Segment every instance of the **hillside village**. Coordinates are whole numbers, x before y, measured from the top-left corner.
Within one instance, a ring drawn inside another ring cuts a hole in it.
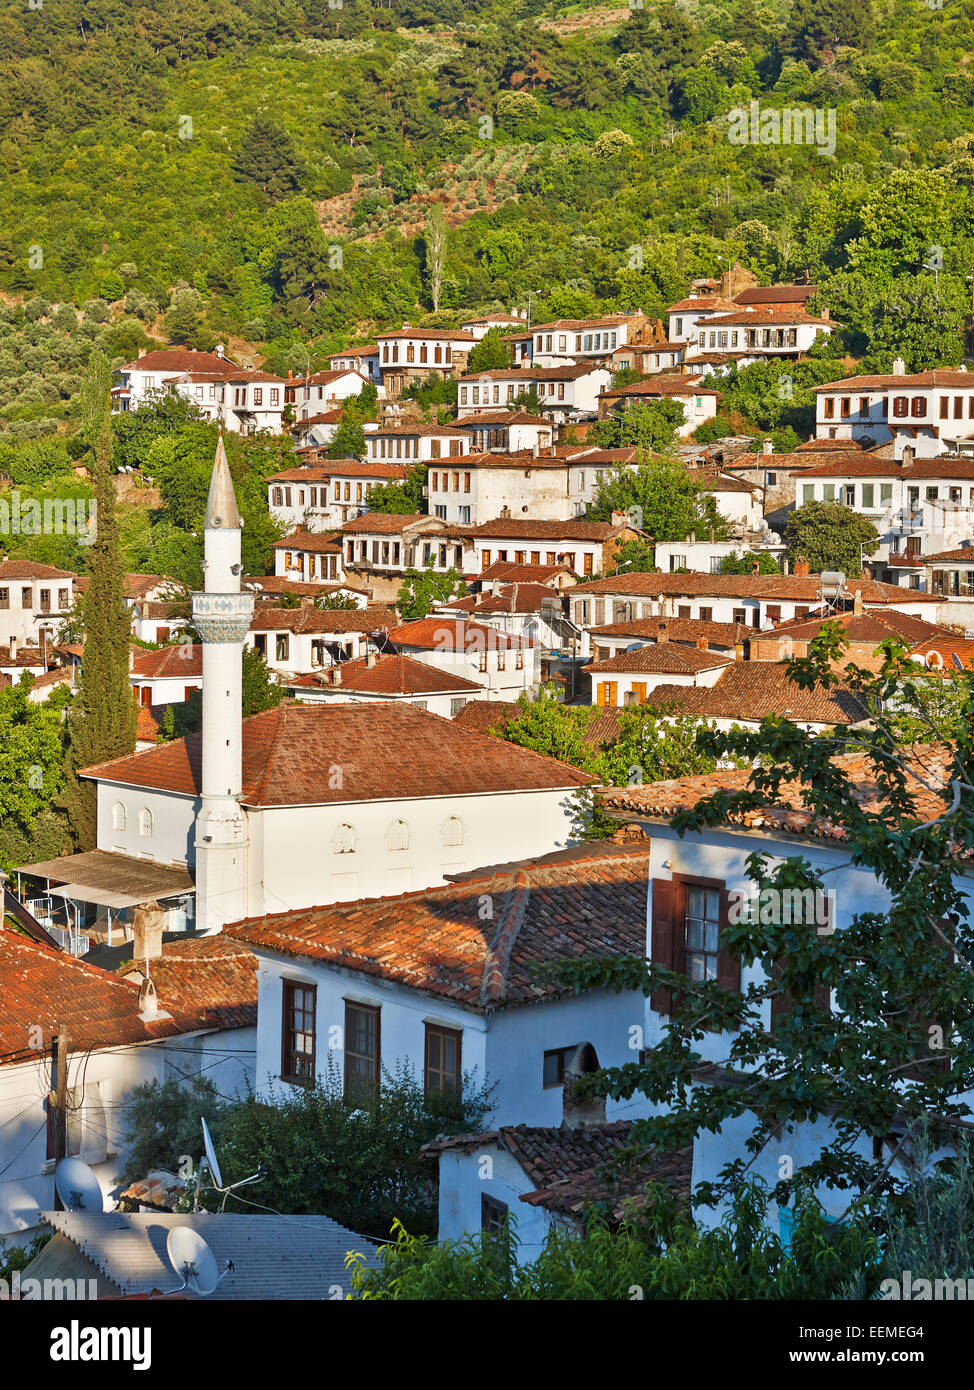
[[[833,321],[805,307],[815,285],[748,287],[731,300],[725,280],[698,286],[660,322],[638,314],[537,324],[502,314],[464,321],[455,332],[402,327],[336,356],[327,371],[285,378],[182,346],[143,352],[114,371],[110,411],[132,415],[174,395],[220,429],[205,504],[203,587],[194,593],[162,574],[122,576],[134,742],[123,754],[78,770],[93,795],[94,839],[77,851],[11,866],[4,883],[0,1232],[22,1242],[54,1206],[57,1163],[79,1156],[122,1212],[177,1212],[188,1189],[175,1173],[145,1172],[125,1187],[125,1099],[146,1082],[205,1077],[227,1098],[249,1086],[268,1099],[314,1084],[327,1069],[348,1102],[403,1067],[430,1093],[457,1100],[473,1082],[490,1087],[489,1127],[428,1142],[423,1158],[438,1187],[437,1236],[449,1242],[517,1220],[520,1262],[539,1256],[552,1229],[577,1230],[585,1201],[618,1199],[654,1180],[684,1199],[734,1157],[734,1133],[651,1155],[621,1178],[606,1167],[654,1105],[645,1095],[592,1098],[580,1083],[598,1069],[621,1068],[663,1041],[669,993],[593,988],[574,993],[535,973],[585,959],[635,958],[741,990],[742,968],[722,942],[730,902],[747,890],[746,853],[787,854],[788,831],[758,817],[675,839],[668,821],[705,795],[747,786],[747,759],[700,760],[696,731],[752,732],[783,723],[821,740],[866,738],[878,711],[843,662],[879,670],[884,640],[926,681],[958,683],[974,657],[974,388],[965,369],[848,376],[816,387],[815,434],[786,454],[734,437],[696,443],[698,425],[715,417],[727,363],[802,357]],[[6,556],[0,563],[0,676],[35,705],[78,692],[93,634],[62,629],[96,579]],[[637,505],[591,519],[609,489],[659,464],[659,454],[636,444],[605,448],[594,429],[662,401],[676,405],[666,457],[713,524],[681,538],[658,542]],[[266,510],[278,529],[266,575],[242,572],[242,522],[223,439],[262,432],[290,440],[290,463],[266,477]],[[810,504],[837,506],[875,528],[850,571],[817,571],[782,540],[789,517]],[[802,854],[831,874],[839,922],[887,892],[866,868],[846,866],[811,811],[799,811]],[[636,768],[610,779],[608,756],[635,717],[684,740],[662,782]],[[511,732],[540,709],[579,713],[591,760],[557,758]],[[785,665],[837,630],[848,648],[829,687],[800,688]],[[456,384],[455,418],[426,417],[404,390],[431,377]],[[30,1270],[57,1272],[79,1240],[68,1211]],[[329,455],[350,403],[368,408],[359,457]],[[244,718],[241,680],[248,652],[275,698]],[[420,478],[417,511],[373,509],[369,501]],[[133,1290],[132,1276],[101,1266],[99,1289]],[[505,353],[509,367],[477,369],[477,346]],[[704,1034],[703,1062],[722,1058],[721,1035]],[[36,1018],[42,1039],[29,1048],[19,1034]],[[583,829],[598,805],[602,830]],[[199,722],[177,736],[191,706]]]
[[[968,0],[633,0],[623,10],[556,0],[30,5],[3,21],[12,52],[0,162],[12,194],[0,229],[0,1300],[70,1303],[50,1359],[132,1361],[161,1307],[206,1301],[209,1360],[222,1374],[255,1343],[248,1302],[728,1302],[738,1342],[755,1307],[753,1352],[814,1360],[801,1340],[848,1341],[837,1359],[921,1361],[922,1317],[887,1319],[896,1354],[855,1342],[883,1302],[974,1299],[974,83]],[[769,1336],[762,1304],[782,1300],[817,1311],[783,1315]]]

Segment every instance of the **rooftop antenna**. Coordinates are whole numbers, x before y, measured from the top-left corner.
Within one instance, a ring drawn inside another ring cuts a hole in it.
[[[78,1211],[82,1210],[103,1212],[105,1208],[105,1199],[99,1182],[92,1169],[77,1157],[70,1157],[59,1160],[55,1170],[55,1188],[66,1211]]]
[[[176,1273],[182,1277],[183,1283],[177,1288],[166,1293],[178,1293],[186,1289],[200,1296],[210,1295],[226,1275],[234,1269],[232,1261],[228,1260],[221,1274],[213,1254],[204,1238],[190,1226],[174,1226],[169,1231],[166,1243],[168,1257]]]
[[[204,1153],[197,1170],[197,1180],[194,1198],[194,1211],[199,1211],[199,1197],[202,1185],[204,1166],[211,1181],[205,1185],[210,1189],[218,1192],[223,1196],[223,1206],[228,1195],[238,1188],[263,1180],[268,1172],[262,1164],[254,1174],[235,1183],[224,1185],[221,1170],[212,1137],[205,1118],[201,1117],[204,1147]]]

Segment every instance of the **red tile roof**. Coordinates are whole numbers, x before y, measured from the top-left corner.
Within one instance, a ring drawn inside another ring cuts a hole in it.
[[[470,700],[455,718],[454,722],[475,732],[503,737],[504,730],[508,723],[520,716],[523,707],[517,702],[481,700]],[[622,708],[611,708],[587,706],[576,706],[585,711],[588,721],[582,736],[583,743],[597,749],[604,744],[613,744],[620,736],[620,722],[623,712]]]
[[[925,564],[951,563],[957,561],[964,563],[974,563],[974,543],[969,545],[928,555],[922,557]]]
[[[154,650],[134,650],[130,676],[143,679],[174,679],[202,677],[202,648],[200,644],[177,643]]]
[[[541,584],[562,574],[574,574],[567,565],[540,565],[518,564],[511,562],[495,561],[478,575],[479,579],[484,582],[506,581],[510,583],[523,582]]]
[[[831,327],[840,326],[833,320],[810,314],[803,304],[791,303],[774,303],[745,308],[717,315],[708,320],[708,327],[733,326],[759,327],[763,325],[786,324],[811,324]]]
[[[804,690],[790,680],[785,666],[779,662],[749,661],[728,665],[713,687],[692,687],[676,685],[660,685],[646,695],[645,704],[655,707],[673,706],[679,712],[705,719],[719,718],[754,722],[772,716],[787,719],[797,723],[819,723],[833,725],[858,723],[868,717],[868,712],[857,696],[847,688]]]
[[[75,1054],[91,1049],[135,1045],[201,1029],[206,1025],[200,1009],[168,1008],[171,1018],[145,1023],[139,1017],[138,986],[66,954],[32,942],[18,933],[0,926],[0,997],[4,1002],[0,1015],[0,1062],[37,1062],[58,1032],[59,1023],[68,1026],[70,1051]]]
[[[125,364],[122,370],[129,371],[136,369],[146,372],[166,372],[209,371],[226,375],[238,370],[233,362],[214,353],[182,347],[152,350]]]
[[[738,623],[709,622],[697,619],[647,617],[640,619],[611,623],[588,629],[593,640],[600,636],[660,640],[667,639],[671,642],[695,642],[702,639],[715,646],[733,647],[743,643],[758,635],[757,630]]]
[[[25,560],[3,558],[0,562],[0,582],[7,580],[32,579],[56,579],[77,580],[78,576],[72,573],[47,565]]]
[[[707,395],[717,397],[720,393],[712,388],[704,387],[699,384],[703,378],[690,375],[659,375],[651,376],[627,386],[603,391],[600,395],[600,399],[614,399],[633,396],[639,397]]]
[[[974,664],[974,640],[946,634],[942,634],[937,640],[923,642],[913,649],[911,655],[916,659],[924,662],[928,669],[935,671],[939,670],[946,676],[951,676],[957,673],[958,669],[969,670]]]
[[[472,335],[460,330],[442,330],[416,327],[377,333],[377,345],[387,340],[402,339],[427,340],[431,341],[444,340],[473,346],[477,341]],[[393,365],[399,368],[410,364],[403,363],[391,364],[382,363],[383,366]]]
[[[532,965],[579,958],[596,951],[602,958],[645,954],[648,854],[644,844],[635,849],[606,843],[592,846],[591,858],[535,865],[395,897],[369,899],[251,918],[225,928],[226,934],[259,950],[326,963],[348,971],[389,980],[480,1013],[557,996],[560,990],[534,973]],[[493,918],[483,920],[484,896],[493,902]]]
[[[333,477],[359,477],[365,479],[400,479],[406,476],[408,469],[402,465],[368,462],[350,458],[311,463],[272,474],[266,481],[269,485],[280,482],[306,483],[313,484],[329,481]]]
[[[334,533],[322,533],[298,530],[273,543],[272,549],[287,549],[316,554],[327,553],[341,554],[341,544]]]
[[[733,664],[733,659],[711,652],[667,641],[661,641],[656,643],[619,654],[614,657],[584,666],[583,670],[591,675],[610,673],[695,675],[699,672]]]
[[[373,665],[369,665],[366,658],[358,658],[341,663],[340,667],[302,675],[291,681],[290,686],[298,691],[320,688],[390,696],[415,696],[445,694],[483,693],[482,686],[461,676],[441,670],[401,654],[380,654]],[[328,680],[328,671],[340,670],[341,680],[337,685]]]
[[[533,646],[531,642],[512,634],[504,633],[495,628],[471,621],[443,616],[431,616],[402,624],[389,632],[389,641],[399,646],[427,650],[470,652],[486,649],[508,649]]]
[[[711,575],[697,572],[667,573],[654,571],[623,574],[580,583],[571,591],[572,595],[611,594],[654,597],[660,595],[707,595],[816,603],[820,601],[821,580],[819,575]],[[934,596],[861,577],[848,577],[845,585],[851,598],[857,590],[862,592],[863,602],[870,605],[903,602],[937,602]]]
[[[702,799],[720,791],[733,792],[749,789],[751,770],[720,771],[634,787],[605,789],[599,797],[605,808],[632,815],[669,820],[680,811],[691,809]],[[728,824],[771,834],[782,832],[831,840],[845,840],[846,828],[820,818],[806,806],[802,797],[811,795],[811,788],[799,781],[789,781],[782,785],[782,806],[768,805],[744,812],[730,811],[725,815]],[[832,763],[849,778],[852,794],[860,805],[876,814],[886,803],[872,766],[865,754],[854,753],[835,757]],[[948,763],[942,750],[914,744],[911,761],[917,774],[935,788],[945,788],[956,772],[952,763]],[[918,820],[926,821],[941,815],[948,809],[951,799],[946,791],[931,791],[912,778],[907,783]]]
[[[914,374],[863,375],[840,379],[810,388],[815,393],[824,393],[847,390],[910,387],[924,388],[943,387],[965,387],[974,388],[974,374],[958,369],[934,369]]]
[[[817,292],[818,286],[813,284],[796,285],[778,285],[767,287],[750,287],[734,297],[734,303],[741,305],[753,305],[797,303],[804,303]]]
[[[892,610],[888,611],[876,610],[857,614],[850,610],[842,613],[791,620],[777,625],[773,631],[754,635],[763,640],[787,640],[810,641],[819,634],[826,622],[837,622],[850,643],[878,643],[891,637],[898,637],[908,644],[950,636],[943,628],[917,617]]]
[[[522,518],[499,518],[479,524],[471,533],[477,539],[529,539],[584,542],[603,542],[617,537],[621,529],[626,529],[628,522],[619,527],[607,522],[579,520],[551,521]]]
[[[319,609],[308,605],[297,608],[280,608],[267,603],[257,604],[250,626],[252,632],[285,631],[297,634],[331,634],[366,633],[388,629],[398,623],[398,616],[394,608],[383,605],[372,605],[359,609]]]
[[[285,701],[276,708],[243,720],[242,803],[252,806],[343,804],[370,801],[572,788],[592,782],[590,776],[544,755],[497,742],[457,726],[455,722],[399,701],[302,705]],[[200,795],[201,734],[196,734],[83,770],[84,775],[115,783],[151,787],[193,797]],[[341,786],[332,774],[336,766],[342,769]]]

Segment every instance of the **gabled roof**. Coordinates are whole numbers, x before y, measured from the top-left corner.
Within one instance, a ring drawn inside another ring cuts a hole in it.
[[[526,518],[509,518],[501,517],[480,524],[474,528],[471,534],[478,539],[532,539],[556,541],[601,542],[615,538],[627,526],[627,522],[620,527],[608,522],[571,519],[562,521],[554,521]]]
[[[402,465],[379,462],[363,462],[357,459],[347,458],[313,463],[275,473],[266,479],[268,485],[282,482],[305,483],[314,484],[328,481],[334,477],[358,477],[368,479],[403,479],[409,470]]]
[[[764,640],[784,640],[810,641],[818,635],[827,622],[837,622],[850,643],[878,643],[891,637],[897,637],[909,644],[951,636],[943,628],[917,617],[894,610],[871,610],[857,615],[854,611],[792,620],[777,625],[773,631],[752,635]]]
[[[734,303],[741,305],[752,305],[804,303],[817,292],[818,286],[814,284],[785,284],[766,287],[751,287],[734,296]]]
[[[372,605],[359,609],[319,609],[309,605],[296,608],[276,607],[267,602],[256,605],[249,629],[256,632],[285,631],[297,634],[332,634],[365,633],[387,629],[398,622],[398,616],[394,608],[383,605]]]
[[[64,571],[51,566],[31,561],[5,558],[0,561],[0,584],[7,580],[36,579],[61,579],[77,581],[78,576],[71,572]]]
[[[302,675],[289,682],[300,696],[303,690],[320,688],[381,696],[416,696],[446,694],[483,694],[482,686],[461,676],[416,660],[403,653],[378,655],[371,666],[366,658],[358,658],[341,663],[340,667]],[[329,683],[328,670],[340,670],[340,684]]]
[[[747,641],[759,634],[757,630],[742,624],[713,622],[697,619],[646,617],[640,619],[609,623],[588,629],[592,639],[602,636],[638,639],[666,640],[677,643],[684,642],[694,643],[702,639],[716,646],[734,647]]]
[[[812,324],[817,326],[832,327],[840,326],[834,320],[809,314],[803,303],[790,302],[755,305],[750,308],[745,307],[717,315],[708,320],[708,328],[732,326],[758,327],[771,325]]]
[[[472,596],[471,612],[474,616],[485,613],[538,613],[543,607],[557,607],[561,612],[561,596],[557,591],[544,584],[528,582],[518,582],[510,585],[504,585],[492,594]]]
[[[964,387],[974,389],[974,374],[958,369],[931,369],[923,372],[912,374],[863,375],[840,379],[810,388],[815,393],[825,393],[838,391],[864,389],[895,389],[899,387],[933,388],[938,387]]]
[[[667,573],[654,571],[623,574],[580,583],[571,591],[572,595],[611,594],[654,597],[660,595],[708,595],[770,600],[792,600],[801,603],[818,603],[821,598],[821,575],[714,575],[695,572]],[[864,577],[847,577],[846,586],[849,597],[861,590],[863,602],[870,605],[903,602],[937,602],[935,596],[901,588]]]
[[[600,393],[602,399],[613,399],[627,397],[682,396],[699,395],[718,396],[719,392],[711,388],[700,385],[702,377],[691,375],[674,375],[660,374],[647,377],[642,380],[623,387],[607,389]]]
[[[922,557],[924,564],[934,564],[958,562],[974,564],[974,543],[954,549],[943,551]]]
[[[677,712],[706,719],[719,718],[754,722],[772,715],[799,723],[819,723],[831,725],[856,724],[868,718],[868,711],[855,694],[847,688],[803,690],[789,678],[785,665],[777,662],[749,661],[730,664],[712,687],[692,687],[676,685],[660,685],[646,695],[645,703],[653,707],[674,706]]]
[[[341,554],[341,543],[336,533],[323,533],[298,530],[273,543],[272,549],[287,549],[316,554],[327,553]]]
[[[231,360],[218,354],[184,347],[175,347],[149,351],[132,361],[125,364],[121,370],[128,371],[136,369],[147,372],[174,372],[207,371],[226,376],[238,369]]]
[[[541,565],[519,564],[512,562],[495,561],[477,576],[482,581],[502,581],[510,583],[523,583],[546,584],[552,579],[562,574],[574,575],[568,565]]]
[[[171,679],[194,678],[202,676],[202,644],[177,643],[154,650],[135,650],[130,671],[132,677],[144,679]]]
[[[603,957],[645,954],[648,855],[644,843],[637,849],[602,842],[593,846],[591,858],[532,866],[402,895],[298,910],[248,919],[225,928],[228,935],[256,949],[317,962],[394,982],[478,1012],[555,997],[562,991],[533,972],[532,965],[579,958],[595,950]],[[494,904],[492,919],[483,920],[485,894]],[[490,741],[495,752],[506,745]]]
[[[442,340],[474,345],[477,341],[472,335],[461,330],[447,330],[411,327],[396,330],[377,333],[377,344],[390,339]],[[400,367],[407,364],[394,364]]]
[[[582,669],[593,676],[610,673],[695,675],[701,672],[733,664],[733,659],[711,652],[666,641],[656,643],[619,654],[612,658],[587,665]]]
[[[285,701],[276,708],[243,720],[242,803],[254,807],[359,803],[367,801],[567,789],[588,784],[593,779],[574,768],[534,752],[468,732],[450,720],[398,701],[298,704]],[[112,783],[149,787],[195,798],[200,794],[201,734],[195,734],[84,770],[85,776]],[[342,769],[340,784],[333,774],[336,766]]]
[[[695,310],[710,314],[724,310],[731,311],[737,307],[736,301],[728,299],[715,295],[700,295],[687,298],[672,305],[665,311],[667,315],[678,313],[691,312]]]
[[[464,619],[432,615],[394,627],[388,634],[389,641],[398,646],[427,650],[467,652],[484,650],[529,647],[532,643],[513,634],[505,633],[493,627]]]

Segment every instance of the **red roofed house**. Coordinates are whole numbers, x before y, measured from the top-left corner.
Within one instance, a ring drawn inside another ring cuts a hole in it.
[[[812,388],[817,399],[816,432],[820,438],[867,440],[877,444],[893,439],[897,459],[908,445],[916,457],[928,458],[969,448],[974,437],[974,377],[964,369],[934,369],[908,375],[903,359],[896,359],[891,374],[858,376],[840,379]]]
[[[12,638],[24,645],[34,646],[55,640],[63,616],[74,604],[76,578],[75,574],[36,562],[10,558],[4,554],[0,560],[0,644],[7,646]]]
[[[227,927],[226,934],[259,956],[258,1074],[263,1093],[287,1094],[338,1064],[348,1097],[377,1083],[381,1069],[405,1063],[430,1091],[456,1091],[464,1074],[496,1084],[492,1097],[496,1123],[557,1124],[562,1119],[565,1070],[582,1044],[589,1048],[589,1069],[632,1061],[632,1029],[645,1015],[645,1002],[639,993],[600,991],[571,994],[536,974],[533,966],[580,958],[596,948],[602,957],[640,955],[645,947],[648,854],[645,840],[629,846],[601,841],[539,858],[531,857],[456,875],[455,881],[419,892],[253,916]],[[645,1102],[609,1102],[609,1118],[646,1113]],[[334,1048],[335,1028],[343,1034],[344,1047]]]
[[[66,1078],[66,1156],[76,1156],[91,1165],[107,1197],[128,1159],[125,1104],[134,1086],[202,1072],[226,1095],[255,1084],[256,1002],[256,959],[246,950],[216,938],[191,943],[192,961],[185,961],[169,946],[161,947],[161,914],[143,916],[132,950],[141,962],[137,976],[111,973],[0,926],[0,1218],[0,1236],[24,1239],[38,1224],[39,1211],[54,1208],[55,1112],[48,1097],[57,1079],[56,1042],[59,1026],[67,1027]],[[154,985],[144,985],[146,970]]]
[[[153,650],[130,648],[130,682],[136,699],[141,707],[162,706],[184,702],[194,692],[202,687],[203,671],[201,645],[187,640]]]
[[[329,531],[362,514],[368,509],[368,495],[373,487],[405,479],[407,466],[387,463],[365,463],[355,459],[308,461],[295,468],[286,469],[267,478],[269,509],[271,516],[285,524],[291,531],[304,530],[316,532]]]
[[[601,391],[598,403],[599,419],[607,419],[635,405],[665,399],[673,400],[683,406],[684,420],[677,427],[677,436],[684,437],[690,435],[702,424],[716,415],[719,392],[703,384],[704,378],[687,374],[669,376],[661,374],[648,377],[631,385]]]
[[[494,626],[444,614],[436,614],[392,628],[388,635],[388,642],[392,648],[453,676],[460,676],[477,684],[489,699],[516,700],[522,692],[533,696],[541,682],[540,643]]]
[[[292,679],[289,683],[291,691],[301,702],[336,704],[381,701],[399,701],[447,718],[455,718],[470,699],[484,697],[481,684],[400,653],[370,651],[366,655],[332,665]]]

